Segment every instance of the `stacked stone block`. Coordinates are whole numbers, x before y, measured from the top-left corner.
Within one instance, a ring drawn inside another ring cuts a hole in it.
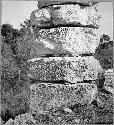
[[[99,21],[100,17],[97,10],[97,4],[93,3],[72,1],[65,0],[63,1],[48,0],[44,1],[39,0],[39,5],[38,3],[39,8],[31,13],[30,21],[33,28],[34,34],[36,39],[35,44],[31,52],[36,54],[32,57],[28,61],[29,72],[28,76],[37,81],[31,86],[30,101],[30,106],[31,110],[39,112],[39,113],[47,111],[54,110],[60,107],[69,107],[78,103],[83,104],[90,104],[95,98],[97,92],[97,88],[95,82],[97,78],[99,70],[103,70],[102,69],[99,63],[93,56],[95,52],[96,47],[98,46],[99,42],[97,31],[99,27]],[[52,56],[53,55],[55,57],[44,57],[47,53]],[[36,46],[37,51],[34,52],[34,47]],[[42,45],[41,48],[37,45]],[[41,50],[45,50],[42,53]]]
[[[100,69],[99,62],[92,57],[82,57],[78,56],[80,57],[57,57],[41,58],[34,60],[29,61],[28,64],[30,68],[30,73],[32,77],[33,78],[39,81],[52,81],[52,82],[61,80],[66,81],[71,83],[84,82],[82,81],[92,80],[96,80],[97,78],[98,72]]]

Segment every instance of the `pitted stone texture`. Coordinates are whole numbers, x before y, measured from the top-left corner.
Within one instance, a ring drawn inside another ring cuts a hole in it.
[[[51,112],[57,109],[58,108],[63,107],[67,107],[65,108],[72,106],[70,105],[80,104],[84,105],[85,104],[90,104],[91,102],[94,98],[97,92],[97,88],[95,84],[87,84],[81,83],[75,86],[73,86],[58,84],[37,83],[33,85],[32,85],[30,89],[31,89],[30,94],[30,108],[32,111],[36,111],[40,114],[41,112],[41,114],[46,111],[51,111]]]
[[[98,4],[98,2],[91,0],[92,1],[88,0],[84,1],[86,0],[44,0],[46,1],[42,0],[38,0],[38,8],[41,8],[54,5],[66,4],[70,3],[68,4],[80,4],[84,6],[92,6],[96,4],[97,2]]]
[[[53,40],[48,38],[43,38],[42,37],[38,38],[36,41],[35,39],[33,43],[32,41],[30,52],[30,57],[29,55],[30,60],[31,58],[46,57],[52,57],[56,56],[54,57],[61,56],[59,57],[64,56],[72,56],[72,53],[64,49],[63,48],[62,44],[60,43],[58,43]]]
[[[40,10],[39,9],[32,12],[30,17],[31,25],[40,26],[40,27],[43,26],[50,26],[51,20],[50,22],[51,18],[50,9],[49,8],[45,8]]]
[[[0,124],[3,125],[4,123],[4,122],[0,116]]]
[[[37,121],[35,121],[30,113],[25,113],[27,114],[23,114],[16,116],[14,120],[10,119],[3,125],[36,125],[35,122]]]
[[[36,10],[32,12],[30,17],[31,23],[31,24],[40,28],[53,27],[59,26],[63,25],[63,26],[67,25],[82,26],[86,26],[90,27],[89,26],[94,28],[98,28],[99,27],[99,23],[100,15],[98,13],[97,9],[97,5],[89,7],[79,5],[79,4],[74,5],[72,4],[69,4],[65,5],[53,5],[53,6],[40,9]]]
[[[76,83],[84,80],[96,80],[97,78],[98,73],[101,68],[99,62],[91,56],[92,57],[55,57],[41,58],[28,60],[29,74],[34,79],[36,79],[40,81],[55,81],[64,80],[72,83]]]
[[[86,54],[95,53],[95,49],[98,47],[100,39],[99,41],[99,37],[100,38],[96,29],[87,28],[79,27],[60,27],[62,28],[45,29],[39,30],[39,32],[36,28],[35,33],[35,34],[38,39],[39,42],[44,41],[42,42],[47,42],[54,46],[55,43],[57,45],[51,49],[58,51],[59,51],[59,48],[65,50],[69,51],[73,56],[77,56],[79,54]]]

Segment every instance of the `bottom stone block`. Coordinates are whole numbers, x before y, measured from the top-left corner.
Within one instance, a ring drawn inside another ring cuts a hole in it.
[[[67,85],[43,83],[37,84],[39,83],[32,85],[30,89],[30,107],[31,111],[35,111],[42,114],[43,113],[48,111],[48,112],[52,111],[51,112],[57,109],[62,107],[66,107],[67,108],[72,106],[73,105],[79,104],[86,105],[84,104],[89,104],[94,100],[97,93],[97,88],[95,84],[93,83],[81,83],[73,85]]]

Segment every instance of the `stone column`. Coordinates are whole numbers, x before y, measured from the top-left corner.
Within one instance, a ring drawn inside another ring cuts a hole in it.
[[[75,0],[62,0],[58,1],[54,0],[47,0],[45,1],[39,0],[38,6],[39,8],[31,13],[30,19],[32,27],[33,27],[36,40],[32,50],[34,54],[30,58],[28,61],[29,71],[29,76],[36,81],[31,87],[30,100],[30,106],[31,110],[38,111],[36,112],[40,113],[52,110],[56,110],[57,108],[64,107],[68,108],[72,105],[80,104],[84,105],[85,104],[90,104],[95,97],[97,91],[97,87],[95,81],[98,75],[98,71],[102,69],[98,61],[94,57],[95,50],[99,43],[99,39],[98,37],[97,30],[99,27],[99,22],[100,16],[97,10],[97,3],[93,2],[79,2]],[[35,53],[34,50],[38,50]]]

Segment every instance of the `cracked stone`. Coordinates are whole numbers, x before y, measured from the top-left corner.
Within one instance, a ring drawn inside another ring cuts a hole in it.
[[[96,92],[95,94],[94,92],[94,97],[95,96],[97,92],[97,88],[95,84],[87,84],[81,83],[76,86],[69,86],[57,84],[45,83],[38,83],[38,82],[32,85],[31,84],[30,91],[30,107],[31,111],[35,111],[39,113],[39,114],[44,112],[47,111],[51,112],[56,110],[61,107],[66,107],[67,111],[71,105],[80,104],[84,105],[85,104],[89,104],[94,100],[93,93],[94,89]]]
[[[98,75],[99,70],[103,70],[102,69],[98,61],[99,60],[94,59],[94,57],[90,56],[92,57],[53,57],[43,58],[39,58],[28,60],[28,65],[27,63],[29,70],[29,77],[30,75],[32,79],[35,79],[39,81],[47,81],[51,82],[58,81],[66,81],[71,83],[75,83],[80,82],[86,80],[84,81],[91,80],[96,80]]]
[[[53,5],[53,6],[40,9],[38,9],[32,12],[30,17],[31,25],[36,26],[40,28],[44,28],[49,27],[47,28],[53,27],[64,26],[68,25],[67,26],[73,25],[71,26],[86,26],[94,28],[98,28],[99,26],[99,22],[100,16],[97,10],[97,5],[89,7],[85,6],[82,6],[78,4],[74,5],[72,4],[68,4],[66,5]]]
[[[34,33],[37,38],[37,42],[36,40],[35,44],[39,44],[41,43],[45,46],[46,50],[49,49],[54,52],[60,54],[58,53],[63,53],[64,55],[64,51],[71,53],[74,56],[76,56],[80,54],[86,54],[95,53],[95,49],[98,47],[100,39],[99,41],[99,37],[100,38],[96,29],[87,28],[81,27],[60,27],[62,28],[45,29],[39,30],[35,29]],[[41,52],[39,51],[36,55],[42,52],[43,54],[42,50]],[[35,48],[37,49],[36,46]],[[34,47],[33,48],[34,50]]]
[[[66,55],[71,56],[72,56],[72,53],[64,49],[63,48],[61,43],[58,43],[53,40],[48,39],[44,39],[40,37],[40,38],[33,42],[31,46],[30,54],[29,58],[32,59],[30,58],[34,58],[38,57],[36,58],[41,57],[53,57],[56,56],[54,57],[61,56],[68,56]]]
[[[38,3],[38,8],[40,8],[40,9],[44,7],[55,5],[69,4],[67,3],[72,4],[79,4],[85,6],[92,6],[96,4],[97,3],[99,2],[92,1],[91,3],[90,0],[85,0],[87,1],[83,0],[79,1],[81,0],[58,0],[60,1],[56,0],[44,0],[46,1],[39,0]]]

